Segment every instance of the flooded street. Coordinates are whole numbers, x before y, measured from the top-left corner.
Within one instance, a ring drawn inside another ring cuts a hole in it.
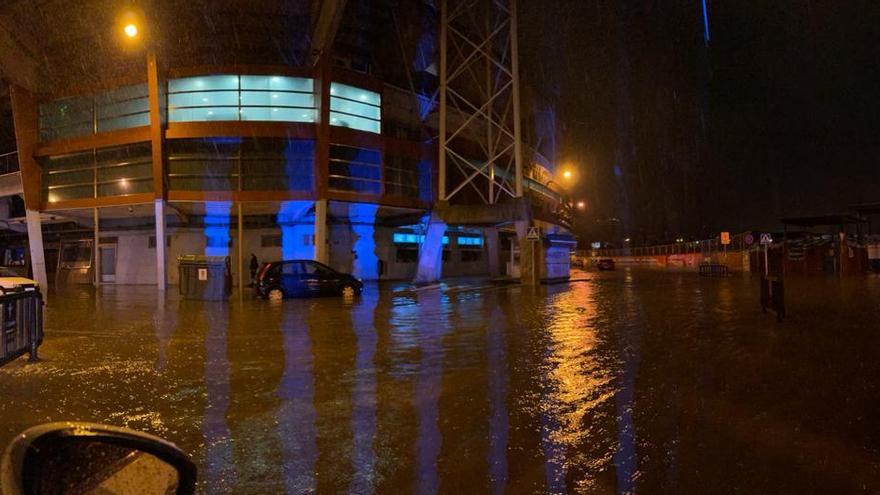
[[[64,420],[94,421],[144,430],[173,441],[195,458],[203,493],[410,493],[876,493],[880,488],[880,389],[880,277],[793,280],[787,288],[789,318],[781,325],[759,311],[757,281],[746,276],[710,280],[691,273],[626,270],[574,275],[591,280],[543,287],[451,287],[413,291],[404,286],[368,285],[363,296],[349,300],[330,298],[277,302],[236,298],[225,304],[179,300],[173,288],[166,302],[150,287],[105,287],[99,296],[89,288],[53,294],[46,315],[46,339],[37,365],[20,359],[0,369],[0,440],[4,445],[18,432],[37,423]]]

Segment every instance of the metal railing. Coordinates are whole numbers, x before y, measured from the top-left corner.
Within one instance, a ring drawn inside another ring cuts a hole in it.
[[[0,175],[3,175],[17,172],[19,171],[18,152],[14,151],[15,152],[4,153],[6,154],[0,154]]]
[[[597,256],[606,257],[629,256],[656,256],[701,253],[707,256],[716,253],[725,251],[742,251],[746,246],[744,240],[746,233],[732,235],[728,245],[722,245],[719,238],[708,239],[696,241],[687,241],[668,244],[622,248],[606,248],[595,250]]]
[[[0,366],[5,364],[25,354],[29,354],[29,359],[33,361],[37,360],[37,350],[43,339],[43,301],[41,293],[35,290],[0,294]]]

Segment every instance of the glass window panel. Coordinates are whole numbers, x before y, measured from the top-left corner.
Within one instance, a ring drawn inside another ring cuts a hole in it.
[[[242,91],[241,96],[241,105],[248,106],[296,107],[314,108],[314,96],[311,94],[298,93],[268,92]]]
[[[92,198],[94,194],[94,186],[91,184],[71,187],[63,187],[48,189],[46,196],[46,200],[50,202],[67,201],[67,200],[87,198]]]
[[[98,132],[103,132],[138,127],[149,126],[150,124],[149,114],[136,114],[128,116],[113,118],[98,121]]]
[[[334,82],[331,82],[331,95],[371,104],[377,106],[381,105],[381,97],[379,93],[355,87]]]
[[[136,180],[128,179],[123,179],[111,182],[103,183],[98,184],[98,197],[125,195],[149,192],[153,191],[152,177],[149,179],[140,179]]]
[[[151,162],[144,164],[137,164],[121,166],[99,168],[97,171],[97,179],[99,182],[124,179],[129,180],[133,180],[151,178]]]
[[[275,121],[296,122],[309,122],[307,123],[315,122],[316,118],[316,111],[313,110],[282,108],[273,108],[271,114],[270,112],[269,120]]]
[[[223,106],[237,106],[239,103],[239,96],[237,91],[218,91],[214,92],[175,93],[169,94],[169,108],[196,107]]]
[[[329,177],[329,187],[333,189],[352,191],[365,194],[381,194],[381,183],[375,182],[338,177]]]
[[[238,120],[238,111],[237,107],[209,107],[205,108],[169,108],[169,120],[173,122],[202,121],[221,121]]]
[[[116,103],[123,101],[148,97],[148,92],[147,83],[134,85],[124,86],[100,93],[95,96],[96,103],[99,107],[105,105]]]
[[[232,90],[237,90],[239,86],[239,77],[236,75],[218,75],[214,76],[202,76],[173,79],[169,80],[169,93],[174,93],[190,91]]]
[[[309,78],[303,78],[280,76],[251,76],[243,75],[241,78],[241,88],[247,90],[267,90],[288,91],[313,92],[313,80]]]
[[[92,168],[94,164],[94,154],[91,152],[80,153],[41,158],[40,162],[45,171],[68,170],[75,169]]]
[[[148,99],[144,98],[142,99],[128,100],[96,107],[98,120],[103,119],[136,114],[142,114],[149,115]]]
[[[331,125],[342,127],[350,128],[363,131],[377,133],[377,134],[381,132],[381,127],[380,122],[373,120],[342,114],[331,112]]]
[[[95,172],[91,169],[88,170],[57,172],[46,174],[44,177],[47,186],[75,185],[76,184],[92,184]]]
[[[266,121],[270,120],[271,109],[267,107],[247,107],[245,108],[241,108],[239,112],[240,116],[240,120],[247,121]]]
[[[378,107],[358,102],[336,98],[331,98],[331,110],[378,120],[381,118],[381,109]]]

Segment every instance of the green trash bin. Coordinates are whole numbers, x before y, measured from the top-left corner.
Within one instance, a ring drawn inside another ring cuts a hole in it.
[[[178,257],[179,281],[180,294],[184,299],[207,300],[226,300],[231,293],[231,285],[232,287],[230,260],[228,256],[185,255]]]

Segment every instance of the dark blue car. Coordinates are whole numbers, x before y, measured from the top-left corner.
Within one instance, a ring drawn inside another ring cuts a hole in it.
[[[263,264],[257,276],[256,289],[260,296],[269,299],[279,299],[283,297],[303,297],[337,295],[352,296],[360,294],[363,288],[363,283],[352,275],[339,272],[321,263],[310,260],[290,260]]]

